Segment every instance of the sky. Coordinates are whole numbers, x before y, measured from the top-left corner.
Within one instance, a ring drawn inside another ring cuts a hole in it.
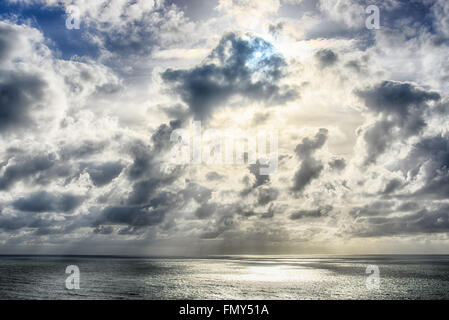
[[[0,254],[214,255],[237,254],[272,255],[416,253],[449,253],[449,83],[449,2],[444,0],[265,0],[94,0],[3,0],[0,5]],[[206,145],[212,138],[204,132],[231,133],[245,146],[242,162],[202,161],[173,162],[174,150],[192,150],[193,134],[187,138],[179,133],[199,133]],[[278,142],[267,149],[268,158],[250,156],[249,143],[261,132],[269,132]],[[370,5],[378,11],[379,24],[374,27]],[[262,170],[276,163],[268,174]]]

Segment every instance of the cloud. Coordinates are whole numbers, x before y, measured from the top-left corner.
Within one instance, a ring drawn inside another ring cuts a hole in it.
[[[449,38],[449,20],[448,16],[449,10],[449,5],[446,1],[442,0],[436,0],[433,4],[431,13],[434,15],[434,19],[432,20],[435,27],[438,32],[447,39]]]
[[[293,182],[292,190],[301,192],[313,180],[319,177],[320,174],[324,167],[321,161],[317,160],[313,157],[314,152],[322,147],[325,143],[327,139],[328,134],[328,130],[323,128],[315,135],[314,139],[304,138],[301,143],[296,146],[295,151],[296,154],[301,161],[301,165],[294,175]]]
[[[430,101],[438,101],[441,97],[437,92],[429,91],[422,89],[411,83],[392,81],[384,81],[372,87],[364,90],[357,90],[356,94],[364,99],[366,105],[371,112],[380,113],[396,116],[398,121],[407,121],[407,118],[413,116],[413,113],[422,112],[425,107],[424,103]]]
[[[276,36],[281,32],[284,27],[284,23],[282,22],[280,22],[276,24],[270,24],[269,27],[269,31],[272,35]]]
[[[378,237],[396,235],[415,234],[438,233],[445,233],[449,231],[449,206],[444,205],[432,210],[425,209],[417,211],[417,212],[397,217],[369,217],[360,219],[354,224],[352,232],[354,236],[363,237]]]
[[[196,183],[189,183],[183,191],[182,189],[182,194],[186,200],[194,199],[197,203],[204,203],[208,201],[211,198],[212,190]]]
[[[258,205],[264,206],[265,205],[277,199],[279,195],[279,190],[275,188],[259,188],[258,191]]]
[[[320,174],[324,167],[320,161],[316,161],[312,158],[302,160],[299,170],[294,174],[292,190],[302,192],[307,185],[311,183],[311,181],[318,178]]]
[[[233,217],[229,215],[224,215],[220,217],[215,221],[215,223],[209,229],[202,233],[200,237],[203,239],[214,239],[218,237],[224,233],[226,231],[233,229],[235,226],[235,221]]]
[[[20,157],[18,160],[14,159],[7,162],[12,162],[5,167],[3,173],[0,177],[0,190],[7,190],[17,182],[23,179],[32,179],[37,180],[43,176],[47,171],[55,165],[56,159],[54,154],[50,154],[46,155],[40,155]]]
[[[389,194],[395,191],[401,187],[402,185],[402,181],[399,179],[393,179],[389,181],[385,187],[384,191],[382,192],[385,194]]]
[[[108,235],[114,232],[114,228],[111,226],[100,226],[96,228],[95,228],[93,232],[97,234]]]
[[[218,205],[215,203],[203,203],[202,205],[197,208],[195,212],[195,216],[200,219],[204,219],[209,217],[214,214],[217,209]]]
[[[328,164],[332,170],[336,170],[339,171],[345,169],[345,168],[347,164],[345,159],[332,159]]]
[[[12,50],[11,46],[14,44],[9,40],[15,35],[14,29],[8,26],[2,24],[0,28],[0,61],[3,61],[7,59]]]
[[[322,49],[318,51],[315,54],[316,59],[319,61],[321,67],[324,68],[333,65],[337,60],[338,59],[337,54],[335,54],[332,50],[328,49]]]
[[[105,149],[108,143],[106,141],[102,141],[84,140],[75,144],[66,146],[66,145],[62,146],[60,152],[61,158],[65,160],[76,159],[80,159],[92,156],[92,155],[102,153]]]
[[[229,102],[232,97],[238,96],[246,100],[257,101],[266,105],[278,105],[294,99],[298,96],[298,92],[293,87],[279,84],[281,79],[285,76],[284,69],[286,65],[284,58],[275,52],[273,46],[261,38],[250,35],[239,35],[235,33],[228,33],[222,37],[218,45],[201,65],[187,70],[178,70],[168,69],[161,74],[164,81],[172,85],[174,90],[189,107],[194,116],[199,119],[208,118],[214,109]]]
[[[387,201],[381,200],[383,201],[376,201],[368,204],[361,207],[356,207],[352,208],[349,214],[354,217],[379,216],[385,216],[390,214],[394,212],[395,207],[395,203],[391,201]]]
[[[105,162],[107,163],[89,165],[86,170],[95,186],[103,186],[109,183],[120,174],[124,166],[119,162]]]
[[[46,86],[47,86],[46,82],[37,76],[25,75],[9,75],[3,74],[0,78],[0,133],[10,130],[32,126],[33,122],[31,117],[32,109],[37,107],[43,100]]]
[[[426,116],[430,109],[428,102],[439,101],[441,97],[437,92],[429,91],[420,88],[411,83],[407,83],[391,81],[384,81],[372,87],[362,90],[356,90],[355,93],[364,100],[366,107],[377,117],[376,121],[365,130],[364,137],[367,147],[367,154],[365,160],[365,164],[375,163],[378,157],[385,152],[390,145],[397,139],[405,139],[420,134],[427,125]]]
[[[157,190],[170,185],[180,177],[182,173],[182,168],[176,167],[169,169],[164,168],[166,159],[164,156],[170,149],[169,147],[171,143],[169,138],[172,131],[180,126],[178,121],[172,121],[169,125],[163,124],[158,127],[151,137],[153,143],[152,147],[139,140],[133,142],[130,151],[134,159],[132,164],[127,170],[127,175],[130,180],[136,180],[132,186],[132,190],[128,195],[127,203],[131,205],[142,205],[147,204],[154,195],[157,194]]]
[[[310,158],[316,150],[317,150],[324,146],[328,136],[328,130],[323,128],[321,128],[315,136],[314,139],[310,139],[307,137],[303,139],[301,143],[296,146],[295,151],[296,155],[300,158]]]
[[[253,183],[253,188],[256,188],[269,182],[270,180],[270,176],[268,175],[263,175],[260,173],[261,171],[260,169],[267,166],[262,164],[261,164],[258,160],[255,164],[251,164],[249,167],[249,169],[250,173],[254,176],[255,180],[254,185]]]
[[[109,224],[126,225],[134,227],[143,227],[150,226],[158,224],[162,222],[164,218],[164,212],[161,210],[154,210],[150,208],[145,207],[131,206],[125,206],[121,207],[108,207],[104,209],[100,218],[97,222],[99,224]]]
[[[0,247],[2,252],[34,251],[127,254],[225,254],[233,250],[243,253],[278,253],[303,251],[314,253],[316,248],[349,252],[354,249],[344,241],[365,237],[362,252],[381,237],[398,237],[415,251],[417,238],[433,246],[431,239],[445,239],[447,231],[448,159],[447,46],[444,12],[447,6],[443,0],[409,5],[395,1],[376,1],[381,10],[381,30],[365,29],[365,1],[318,1],[308,0],[268,1],[220,1],[215,11],[212,4],[185,4],[178,1],[131,1],[32,0],[17,5],[3,4],[12,19],[0,21],[0,136]],[[169,158],[171,132],[186,127],[192,117],[205,120],[210,128],[275,128],[279,133],[279,169],[268,177],[260,175],[260,163],[244,166],[174,165]],[[58,14],[64,30],[64,6],[76,4],[81,10],[81,29],[50,32],[41,17]],[[194,24],[181,12],[180,5],[187,14],[196,17]],[[382,247],[394,251],[396,241]],[[446,240],[440,240],[440,250],[446,250]],[[43,13],[30,20],[29,12]]]
[[[412,196],[430,199],[447,199],[449,195],[449,138],[447,134],[442,134],[431,137],[422,138],[419,142],[415,143],[406,157],[399,162],[399,166],[403,172],[407,174],[410,179],[420,179],[422,186],[413,192]]]
[[[32,212],[48,212],[67,213],[71,212],[79,206],[82,202],[82,197],[77,196],[70,194],[63,194],[51,193],[44,191],[38,191],[40,192],[33,193],[27,196],[14,201],[12,204],[13,208],[21,211]]]
[[[206,175],[206,179],[210,181],[222,181],[225,177],[216,172],[212,171],[213,172],[208,172]]]
[[[46,228],[51,226],[56,222],[51,219],[44,219],[38,216],[31,216],[27,215],[0,215],[0,228],[7,232],[14,233],[14,232],[23,228]]]
[[[326,206],[321,208],[310,210],[300,210],[295,212],[290,215],[290,219],[292,220],[296,220],[306,218],[320,218],[325,216],[334,208],[331,206]]]

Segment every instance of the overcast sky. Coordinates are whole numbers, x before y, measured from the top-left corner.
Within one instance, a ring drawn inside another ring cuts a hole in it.
[[[0,254],[32,253],[162,255],[357,253],[449,253],[449,99],[449,2],[444,0],[399,1],[315,0],[147,0],[4,0],[0,6]],[[260,175],[260,164],[203,164],[177,165],[170,161],[170,135],[175,129],[190,128],[193,120],[201,120],[202,129],[271,130],[278,135],[278,166],[274,174]],[[365,7],[374,3],[380,11],[380,29],[367,29]],[[79,29],[73,28],[75,22],[67,11],[70,4],[79,10]]]

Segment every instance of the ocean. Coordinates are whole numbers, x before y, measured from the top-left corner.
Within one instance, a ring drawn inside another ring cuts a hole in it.
[[[371,256],[256,257],[252,256],[237,256],[202,258],[143,258],[76,256],[0,256],[0,299],[193,299],[211,299],[216,300],[227,299],[283,299],[292,300],[315,299],[449,299],[449,255],[377,255]],[[65,273],[68,265],[76,265],[79,269],[79,289],[66,289],[66,279],[71,275]],[[372,275],[366,273],[367,266],[375,266],[379,269],[378,287],[367,287],[367,278]]]

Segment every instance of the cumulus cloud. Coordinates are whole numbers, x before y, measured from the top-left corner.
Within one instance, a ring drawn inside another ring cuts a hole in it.
[[[97,186],[101,186],[105,185],[109,183],[121,173],[123,166],[120,162],[105,162],[107,163],[89,165],[86,169],[93,183]]]
[[[243,1],[225,0],[199,8],[183,7],[178,1],[33,1],[1,3],[12,13],[0,20],[0,137],[0,207],[0,243],[3,248],[65,252],[67,247],[93,251],[104,242],[113,254],[165,253],[166,247],[180,254],[226,253],[228,249],[241,253],[261,252],[292,253],[331,243],[345,252],[347,238],[357,244],[361,236],[366,244],[381,237],[399,237],[413,249],[417,236],[427,240],[435,234],[447,236],[447,215],[449,151],[447,79],[449,75],[446,6],[444,1],[424,1],[412,7],[398,1]],[[207,121],[207,128],[272,129],[279,133],[279,169],[270,175],[260,175],[261,164],[227,165],[176,165],[170,162],[171,132],[187,128],[193,118]],[[32,8],[49,14],[58,12],[64,22],[64,9],[73,3],[81,9],[81,30],[66,30],[57,34],[22,9],[33,3],[45,3]],[[381,8],[381,30],[365,29],[365,8],[368,2]]]
[[[0,99],[1,103],[0,116],[0,131],[6,131],[12,128],[16,129],[18,127],[25,128],[32,125],[33,121],[31,118],[32,109],[38,107],[42,101],[44,94],[46,85],[45,81],[36,76],[26,75],[23,76],[13,75],[5,79],[3,78],[0,83]]]
[[[442,206],[433,210],[423,209],[413,213],[397,217],[371,217],[360,219],[361,221],[354,225],[353,233],[360,237],[374,237],[389,236],[398,234],[441,233],[448,231],[449,212],[447,206]]]
[[[447,134],[430,137],[425,137],[413,146],[410,152],[401,163],[401,168],[411,179],[418,178],[424,183],[412,195],[430,199],[434,198],[439,199],[446,199],[449,195],[449,189],[448,185],[449,179],[449,138]]]
[[[306,218],[319,218],[325,216],[333,209],[332,206],[326,206],[321,208],[310,210],[300,210],[295,212],[290,215],[290,219],[292,220],[296,220]]]
[[[292,190],[297,191],[303,191],[306,186],[311,183],[311,181],[319,177],[320,174],[324,167],[321,161],[317,160],[313,157],[314,152],[322,147],[325,143],[327,139],[328,131],[329,130],[321,128],[318,132],[313,139],[304,138],[301,143],[296,146],[295,152],[301,162],[301,164],[299,168],[294,175],[293,182]]]
[[[13,208],[21,211],[36,212],[50,212],[65,213],[70,212],[77,208],[82,202],[82,198],[81,197],[69,194],[55,194],[43,191],[41,191],[29,195],[25,197],[20,198],[12,203]]]
[[[0,178],[0,190],[6,190],[12,186],[17,182],[24,179],[31,179],[34,181],[42,180],[43,176],[48,173],[52,176],[52,172],[48,170],[53,168],[55,164],[56,159],[54,154],[49,154],[45,155],[25,156],[19,155],[17,160],[14,158],[8,161],[8,165],[6,165]]]
[[[297,97],[298,93],[296,89],[290,86],[279,84],[284,76],[286,63],[283,57],[276,53],[272,45],[261,38],[249,35],[239,35],[233,32],[223,36],[218,45],[201,65],[189,70],[176,70],[168,69],[162,74],[162,78],[168,83],[173,85],[175,91],[188,106],[195,117],[201,119],[206,118],[219,106],[227,103],[233,97],[238,96],[246,100],[257,101],[267,105],[275,105],[282,104]]]
[[[378,156],[384,153],[393,140],[400,138],[406,139],[412,136],[420,134],[427,124],[426,119],[426,113],[428,113],[430,108],[428,102],[439,101],[441,97],[437,92],[427,91],[416,86],[410,83],[406,83],[385,81],[371,88],[362,90],[357,90],[356,94],[364,99],[366,105],[371,112],[378,116],[377,120],[365,130],[364,137],[367,147],[367,154],[365,163],[370,163],[375,162]]]
[[[331,50],[329,49],[322,49],[318,51],[315,54],[316,59],[318,60],[322,68],[327,67],[332,65],[336,62],[338,58],[336,54]]]

